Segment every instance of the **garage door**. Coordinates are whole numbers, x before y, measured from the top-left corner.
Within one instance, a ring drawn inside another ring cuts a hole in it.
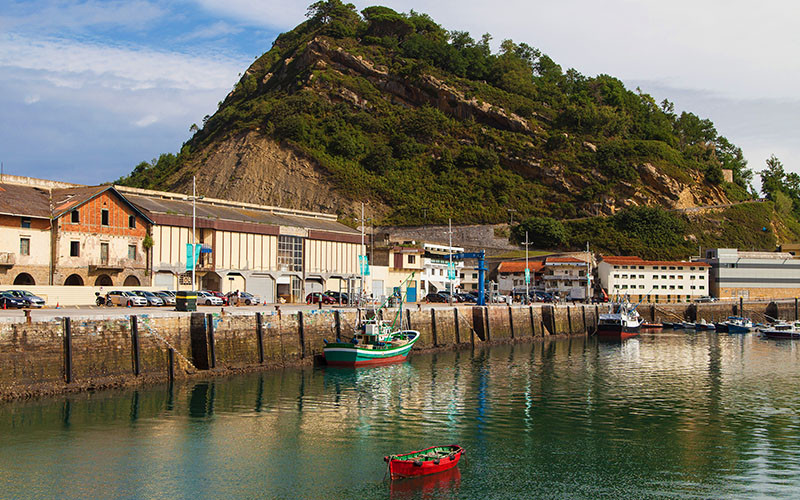
[[[167,272],[156,272],[154,278],[154,286],[161,289],[170,290],[175,290],[175,278],[173,273]]]
[[[274,295],[275,287],[275,283],[274,279],[268,276],[259,276],[255,275],[247,280],[247,292],[248,292],[257,296],[269,303],[274,303],[275,301]]]

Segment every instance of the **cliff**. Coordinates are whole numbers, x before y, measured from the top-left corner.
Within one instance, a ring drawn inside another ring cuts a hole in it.
[[[401,14],[383,7],[371,7],[359,12],[337,0],[312,5],[310,19],[277,38],[272,48],[252,64],[212,116],[208,117],[177,155],[163,155],[157,162],[140,164],[122,183],[134,186],[188,192],[195,174],[200,192],[209,196],[355,216],[364,201],[378,223],[401,225],[452,221],[460,223],[497,223],[507,221],[509,209],[520,219],[539,214],[567,218],[614,213],[625,207],[645,205],[678,208],[723,204],[747,197],[745,163],[736,159],[737,148],[716,133],[713,124],[690,113],[676,114],[667,100],[658,105],[648,94],[628,91],[618,79],[605,75],[586,77],[574,70],[565,71],[534,47],[505,40],[498,53],[491,53],[487,36],[477,42],[464,32],[448,32],[422,13]],[[732,170],[734,183],[724,181],[722,167]]]

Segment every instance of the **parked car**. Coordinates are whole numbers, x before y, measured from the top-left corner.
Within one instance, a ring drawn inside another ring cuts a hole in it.
[[[200,305],[223,306],[223,300],[207,291],[197,291],[197,304]]]
[[[555,296],[552,294],[548,292],[539,291],[535,291],[535,300],[538,302],[555,302],[556,300]]]
[[[424,301],[427,303],[445,303],[449,301],[449,297],[446,296],[438,292],[430,293],[425,296]]]
[[[710,296],[703,296],[696,299],[695,298],[695,302],[703,303],[707,303],[714,302],[718,299]]]
[[[135,294],[128,291],[110,291],[106,296],[106,306],[147,306],[148,302],[147,298]]]
[[[230,302],[228,296],[218,291],[209,291],[207,292],[219,298],[223,301],[223,305],[229,305]]]
[[[26,299],[12,295],[9,291],[0,292],[0,305],[3,309],[14,308],[22,308],[27,307],[28,302]]]
[[[443,295],[448,303],[450,302],[450,295],[451,295],[449,291],[444,290],[437,292],[442,295]],[[459,297],[458,299],[458,294],[454,294],[453,297],[453,302],[456,303],[460,302]]]
[[[157,291],[153,293],[162,299],[165,305],[169,306],[173,306],[176,304],[176,300],[175,295],[167,291]]]
[[[35,295],[28,291],[24,290],[8,290],[7,292],[16,297],[20,298],[25,299],[28,303],[27,307],[33,307],[40,308],[45,305],[45,301],[40,297]]]
[[[260,297],[254,295],[247,292],[239,292],[239,299],[240,303],[244,303],[246,305],[257,305],[262,302]]]
[[[130,292],[140,297],[144,297],[148,301],[148,305],[153,306],[163,306],[164,302],[163,299],[152,292],[148,291],[138,290]]]
[[[349,304],[349,298],[348,293],[344,292],[334,291],[328,291],[323,292],[328,296],[333,298],[336,303],[345,304]]]
[[[311,292],[306,297],[306,304],[317,304],[321,302],[323,304],[333,304],[337,301],[332,297],[320,292]]]
[[[478,299],[476,295],[472,295],[471,293],[460,293],[456,295],[458,297],[459,301],[459,302],[466,303],[477,303]]]

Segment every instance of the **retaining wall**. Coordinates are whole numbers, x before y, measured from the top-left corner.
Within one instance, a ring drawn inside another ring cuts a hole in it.
[[[321,360],[324,340],[333,341],[338,337],[349,338],[358,319],[358,312],[353,310],[310,310],[291,314],[274,311],[251,314],[178,314],[164,317],[134,316],[111,319],[65,318],[59,321],[0,324],[0,399],[154,381],[165,381],[183,377],[297,365]],[[598,314],[604,312],[608,306],[539,304],[531,306],[508,306],[405,309],[401,317],[392,309],[382,311],[384,318],[421,332],[415,350],[451,348],[461,345],[524,341],[551,335],[583,335],[595,329]],[[792,320],[797,318],[797,301],[782,302],[642,305],[640,311],[646,320],[665,321],[676,320],[721,319],[744,309],[744,313],[758,320],[769,317]]]

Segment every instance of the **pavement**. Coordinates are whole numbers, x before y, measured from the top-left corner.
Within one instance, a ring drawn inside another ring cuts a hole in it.
[[[175,311],[174,306],[154,307],[136,307],[102,306],[89,305],[85,306],[67,306],[56,308],[47,307],[40,309],[29,309],[32,321],[50,321],[64,317],[79,318],[119,318],[134,315],[145,315],[163,317],[186,315],[190,313]],[[299,311],[307,311],[320,309],[318,305],[294,304],[269,304],[252,306],[209,306],[201,305],[197,306],[197,312],[206,313],[219,313],[223,311],[228,314],[253,314],[258,311],[265,312],[274,312],[279,308],[281,312],[292,313]],[[0,309],[0,322],[16,322],[25,321],[26,310],[20,309]],[[450,308],[450,304],[407,304],[403,307],[412,310],[438,308]],[[354,306],[324,305],[322,310],[355,310]],[[470,307],[475,304],[455,304],[464,307]]]

